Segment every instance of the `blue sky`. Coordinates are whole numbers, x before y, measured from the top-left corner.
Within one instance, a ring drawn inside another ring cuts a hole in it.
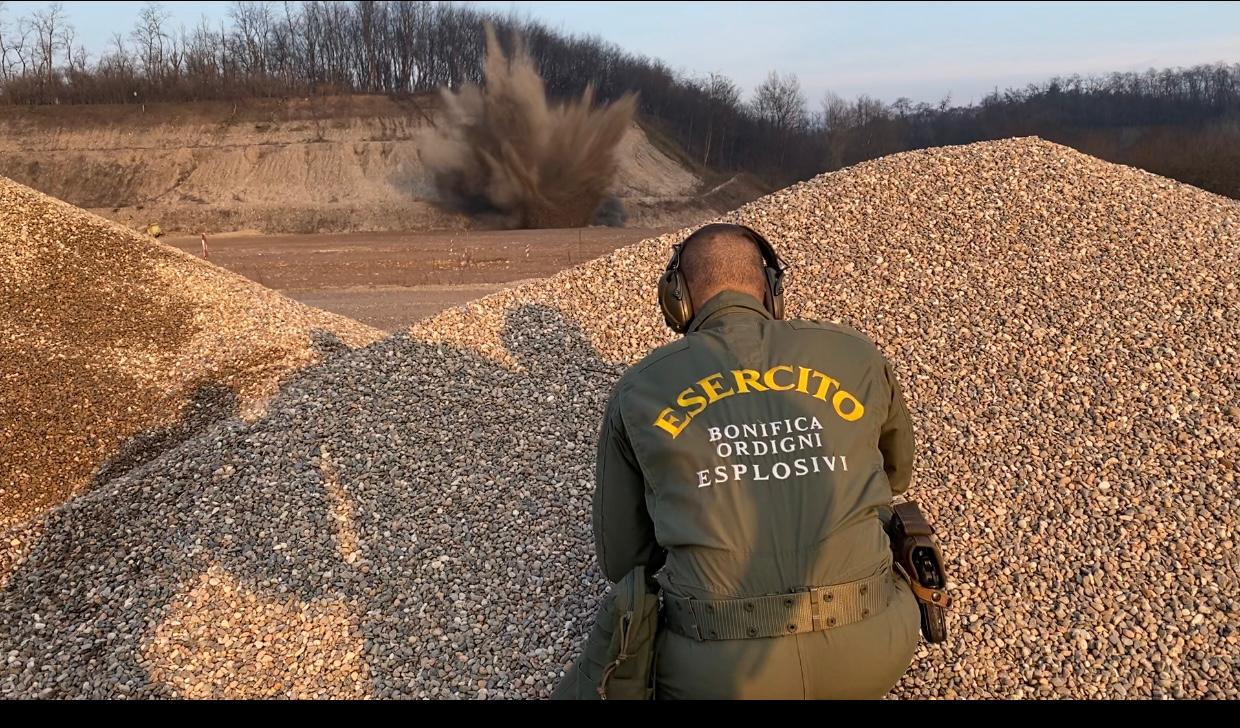
[[[747,95],[773,69],[797,74],[813,107],[828,89],[849,97],[865,92],[890,102],[903,95],[917,101],[934,101],[949,93],[957,104],[977,100],[993,87],[1017,86],[1058,75],[1099,73],[1214,62],[1240,63],[1240,2],[1057,3],[1053,2],[938,3],[666,2],[517,2],[511,1],[469,3],[538,19],[556,29],[600,36],[630,51],[662,59],[675,69],[698,73],[720,71],[738,82]],[[114,31],[129,29],[143,2],[63,2],[69,16],[90,52],[101,50]],[[175,22],[193,26],[202,15],[217,21],[227,16],[228,2],[164,2]],[[43,2],[6,2],[8,20],[48,4]]]

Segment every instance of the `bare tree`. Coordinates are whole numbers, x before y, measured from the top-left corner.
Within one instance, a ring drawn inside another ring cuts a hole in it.
[[[719,140],[713,147],[718,150],[725,150],[728,134],[735,123],[736,110],[741,107],[741,93],[739,87],[729,78],[718,73],[711,73],[702,88],[706,98],[707,123],[702,161],[702,165],[710,165],[712,143]]]
[[[793,74],[783,76],[772,70],[766,80],[756,88],[753,104],[754,112],[759,120],[774,131],[774,140],[776,147],[773,151],[777,161],[777,167],[782,168],[787,157],[788,143],[793,134],[803,131],[809,122],[806,100],[802,92],[797,77]]]
[[[781,75],[775,71],[771,71],[766,80],[756,88],[753,106],[758,117],[781,132],[786,132],[803,128],[808,124],[808,114],[805,97],[795,74]]]
[[[11,45],[12,41],[9,36],[11,31],[11,27],[4,16],[6,9],[4,2],[0,2],[0,81],[8,81],[10,78],[10,55],[12,51]]]
[[[828,134],[846,129],[852,124],[850,103],[837,94],[828,90],[821,103],[821,119],[823,128]]]
[[[149,2],[142,8],[130,36],[136,47],[140,69],[149,85],[159,85],[167,65],[167,47],[171,39],[164,27],[170,16],[159,3]]]
[[[242,72],[262,85],[266,85],[268,69],[268,53],[273,19],[269,4],[265,2],[244,2],[238,1],[233,4],[229,11],[229,15],[234,25],[234,32],[230,39],[233,46],[233,54],[237,61]]]
[[[886,117],[888,113],[887,108],[882,101],[862,93],[856,100],[853,113],[853,124],[863,127],[875,121]]]
[[[63,51],[65,56],[65,67],[71,70],[74,66],[74,42],[76,39],[76,29],[66,21],[58,30],[60,47]]]
[[[131,70],[131,63],[123,36],[119,33],[113,33],[112,39],[113,55],[119,68],[127,72]]]
[[[77,48],[73,53],[69,63],[69,69],[80,76],[84,76],[90,74],[89,61],[89,53],[83,45],[79,44]]]
[[[48,94],[53,94],[56,82],[57,53],[64,47],[65,31],[68,24],[63,7],[60,3],[53,3],[45,8],[34,12],[30,21],[30,28],[34,36],[36,55],[36,73],[46,85],[43,94],[46,101]]]

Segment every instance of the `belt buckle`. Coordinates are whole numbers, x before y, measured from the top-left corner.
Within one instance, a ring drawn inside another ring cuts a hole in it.
[[[817,632],[824,630],[823,624],[825,620],[822,610],[821,587],[805,588],[810,596],[810,605],[811,627],[812,631]]]
[[[689,595],[684,598],[686,609],[692,620],[691,630],[692,634],[687,635],[699,642],[704,642],[699,622],[699,618],[694,605],[695,600]]]

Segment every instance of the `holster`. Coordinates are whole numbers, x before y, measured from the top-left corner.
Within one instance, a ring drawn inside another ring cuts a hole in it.
[[[610,699],[647,700],[653,698],[655,645],[659,623],[659,590],[647,580],[644,566],[638,566],[613,586],[605,597],[581,654],[552,694],[552,700],[603,700]]]
[[[929,643],[945,642],[947,636],[945,614],[952,601],[946,591],[947,579],[942,555],[933,537],[933,530],[915,502],[908,501],[892,506],[893,514],[888,529],[895,565],[908,581],[920,608],[922,634]]]

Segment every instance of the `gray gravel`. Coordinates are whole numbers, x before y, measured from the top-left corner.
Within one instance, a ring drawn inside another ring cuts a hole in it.
[[[1028,139],[909,153],[868,163],[778,192],[726,217],[763,230],[794,265],[788,297],[792,314],[845,321],[871,336],[894,361],[907,392],[922,447],[912,490],[940,531],[955,583],[950,643],[922,649],[894,697],[1240,697],[1236,463],[1240,417],[1239,204],[1152,175],[1104,163],[1039,140]],[[588,531],[594,437],[608,388],[623,367],[668,338],[653,304],[653,285],[675,234],[443,314],[394,337],[304,371],[253,424],[231,420],[54,511],[48,518],[3,535],[0,569],[0,696],[153,696],[536,697],[547,695],[587,630],[602,587]]]

